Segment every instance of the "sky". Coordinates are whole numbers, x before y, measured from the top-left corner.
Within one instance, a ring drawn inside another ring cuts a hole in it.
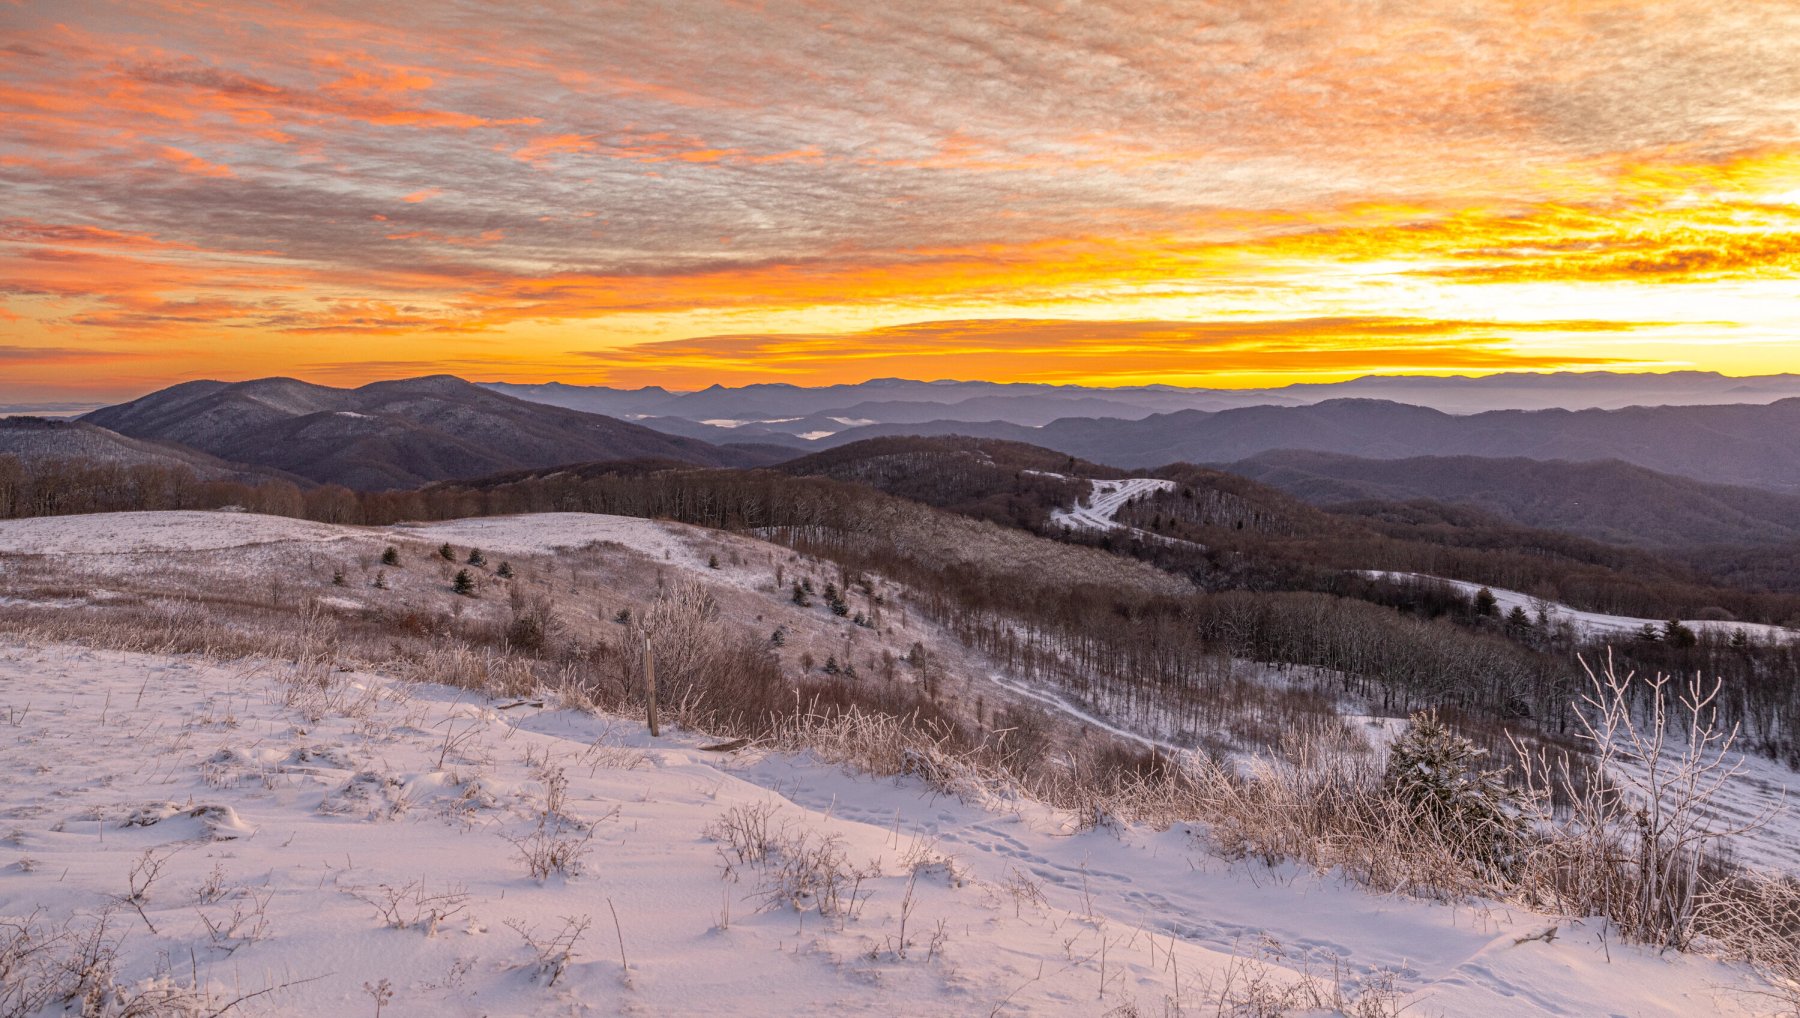
[[[0,0],[0,404],[110,402],[187,379],[290,375],[337,386],[440,371],[480,379],[691,388],[773,381],[813,384],[892,376],[1123,385],[1263,386],[1380,373],[1705,369],[1740,375],[1800,369],[1800,0],[1615,2],[1089,0],[439,3]]]

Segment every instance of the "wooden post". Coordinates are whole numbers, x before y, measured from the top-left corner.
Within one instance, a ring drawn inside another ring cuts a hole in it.
[[[656,681],[652,648],[647,633],[644,638],[644,665],[648,726],[650,734],[654,737],[660,737],[658,718]]]

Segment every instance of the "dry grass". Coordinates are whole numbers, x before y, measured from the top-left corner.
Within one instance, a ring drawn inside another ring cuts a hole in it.
[[[1752,961],[1765,971],[1791,1011],[1800,1011],[1800,892],[1792,883],[1742,873],[1713,859],[1717,838],[1688,822],[1718,776],[1715,732],[1690,717],[1682,741],[1701,750],[1634,793],[1605,768],[1609,750],[1642,756],[1646,738],[1667,739],[1673,714],[1630,710],[1644,697],[1609,688],[1617,676],[1598,676],[1589,712],[1594,757],[1536,758],[1535,833],[1526,851],[1499,869],[1380,791],[1381,760],[1360,736],[1327,713],[1331,702],[1307,691],[1259,692],[1242,682],[1222,682],[1218,707],[1234,702],[1244,742],[1267,748],[1246,762],[1124,750],[1104,739],[1079,749],[1048,735],[1034,748],[985,731],[971,706],[903,680],[797,678],[769,644],[767,621],[742,617],[757,594],[732,607],[702,583],[646,575],[595,598],[596,577],[609,567],[601,552],[559,563],[511,556],[525,584],[597,605],[590,615],[552,608],[535,593],[456,606],[449,595],[418,593],[438,581],[428,550],[406,549],[410,589],[397,581],[382,608],[345,613],[279,584],[206,599],[173,596],[156,581],[85,610],[0,607],[0,623],[29,640],[70,641],[127,650],[291,661],[277,689],[304,715],[370,713],[376,693],[351,681],[343,668],[357,666],[510,698],[550,691],[569,705],[630,715],[642,711],[642,649],[647,636],[657,659],[665,717],[679,726],[885,775],[912,775],[938,791],[997,807],[1028,796],[1068,811],[1072,825],[1199,823],[1218,852],[1268,863],[1291,859],[1374,888],[1442,899],[1495,898],[1562,915],[1605,917],[1625,936],[1684,949],[1700,946]],[[716,836],[743,862],[765,870],[764,900],[841,917],[857,908],[859,872],[828,838],[791,836],[747,812],[722,822]],[[526,868],[537,880],[578,872],[593,830],[548,808],[531,829],[512,837]],[[59,589],[79,597],[91,584],[13,571],[7,585],[42,600]],[[26,972],[46,955],[17,945],[73,943],[67,935],[32,929],[0,961]],[[177,569],[171,583],[217,588]],[[319,591],[326,590],[332,562],[317,564]],[[611,621],[624,602],[633,607],[630,625]],[[1654,818],[1648,839],[1637,817],[1641,809]],[[1667,795],[1674,795],[1674,812],[1657,812]]]

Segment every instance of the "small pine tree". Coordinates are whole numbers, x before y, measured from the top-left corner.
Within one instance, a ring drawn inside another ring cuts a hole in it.
[[[809,595],[814,593],[815,589],[810,577],[806,577],[801,580],[801,586],[804,592]]]
[[[388,546],[384,551],[381,557],[381,563],[385,566],[396,567],[400,565],[400,560],[398,550],[392,546]]]
[[[707,565],[709,569],[713,569],[716,570],[720,568],[719,558],[715,553],[709,556]]]
[[[614,616],[614,622],[621,624],[627,624],[631,621],[632,613],[629,607],[622,607]]]
[[[1748,648],[1749,644],[1749,639],[1747,634],[1742,628],[1733,630],[1729,638],[1728,643],[1731,648],[1740,650]]]
[[[338,569],[334,571],[331,582],[335,586],[345,586],[346,582],[345,575],[342,569]]]
[[[1496,615],[1498,604],[1497,599],[1489,587],[1482,586],[1474,596],[1474,610],[1477,615],[1485,617],[1492,617]]]
[[[467,557],[466,561],[468,565],[480,567],[485,564],[485,558],[480,549],[476,548],[470,551]]]
[[[445,543],[437,550],[440,557],[446,561],[455,562],[455,551],[449,543]]]
[[[807,592],[801,583],[795,583],[792,588],[791,601],[796,605],[802,607],[808,607],[811,603],[807,596]]]
[[[1695,632],[1678,620],[1671,619],[1663,624],[1663,636],[1664,642],[1673,647],[1692,647],[1698,642]]]
[[[1641,642],[1652,643],[1661,641],[1662,631],[1653,623],[1647,622],[1636,632],[1636,639]]]
[[[1517,630],[1523,630],[1531,627],[1531,619],[1523,607],[1515,604],[1510,610],[1507,616],[1507,627]]]
[[[823,670],[826,674],[835,675],[840,674],[841,668],[834,655],[830,655],[823,667]]]
[[[509,562],[503,561],[499,566],[496,572],[497,576],[504,579],[510,579],[514,577],[514,571]]]
[[[869,623],[866,617],[862,612],[857,612],[852,620],[855,625],[862,627],[868,627]]]
[[[771,633],[770,642],[773,646],[779,647],[785,645],[786,640],[784,631],[778,628]]]
[[[1454,732],[1432,710],[1413,714],[1406,732],[1393,745],[1383,780],[1383,790],[1411,814],[1423,834],[1440,837],[1462,858],[1490,866],[1505,866],[1526,833],[1519,793],[1504,784],[1501,771],[1482,768],[1484,754],[1470,741]]]
[[[473,577],[467,569],[461,569],[455,576],[453,582],[453,590],[456,594],[468,597],[475,597],[475,583]]]
[[[385,577],[385,572],[378,570],[373,582],[373,588],[384,590],[389,588]]]

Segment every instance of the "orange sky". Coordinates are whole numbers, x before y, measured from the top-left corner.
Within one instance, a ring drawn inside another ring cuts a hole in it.
[[[0,407],[123,399],[186,378],[290,374],[337,385],[442,370],[473,378],[683,387],[754,381],[834,382],[888,376],[1130,384],[1261,385],[1387,372],[1472,373],[1556,369],[1800,371],[1800,25],[1800,2],[1381,3],[1352,0],[1209,5],[1188,0],[873,4],[821,2],[491,5],[57,0],[0,5]]]

